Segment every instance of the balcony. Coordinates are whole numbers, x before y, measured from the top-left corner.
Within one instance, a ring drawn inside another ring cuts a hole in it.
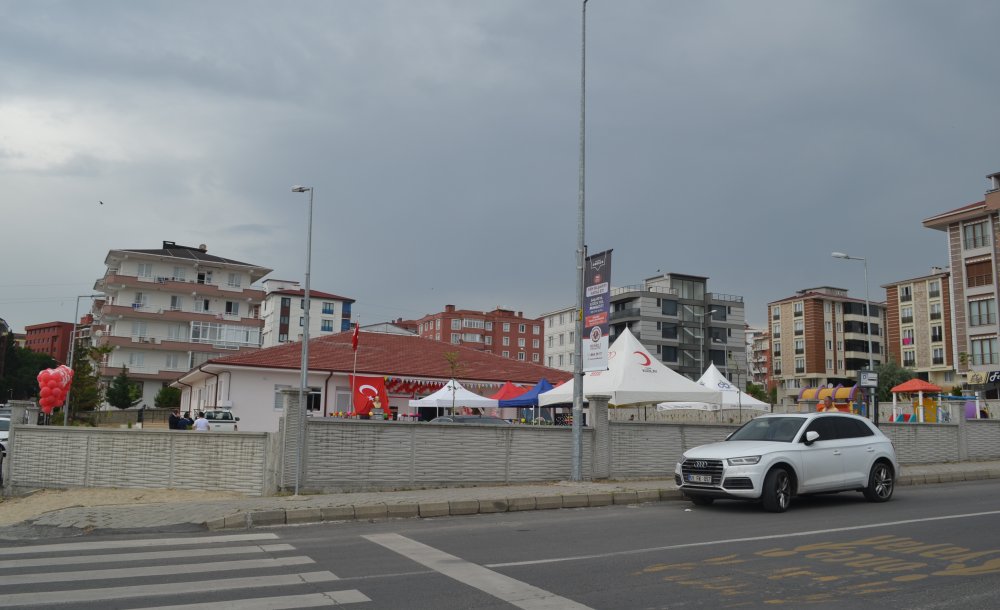
[[[912,301],[912,294],[906,293],[908,294],[900,294],[899,299],[900,302],[908,302]]]
[[[907,368],[914,368],[916,367],[916,363],[915,359],[904,359],[903,362],[903,366]]]
[[[804,330],[800,329],[798,329],[793,331],[793,335],[798,336],[800,336],[804,334]]]
[[[800,355],[804,354],[804,348],[797,348],[793,351],[796,355]]]
[[[902,316],[900,319],[901,324],[912,324],[913,322],[913,316],[911,315],[909,316]]]
[[[636,318],[640,317],[640,308],[627,308],[610,312],[610,320],[613,321],[628,318]]]
[[[795,369],[795,373],[798,374],[804,374],[805,372],[805,368],[803,367],[796,367]]]
[[[211,297],[248,299],[252,303],[260,303],[265,295],[263,290],[250,288],[232,287],[222,284],[200,283],[196,280],[170,277],[140,277],[117,274],[117,270],[110,270],[105,276],[95,282],[95,289],[110,293],[127,288],[138,288],[144,290],[154,290],[170,293],[195,293],[200,296]]]
[[[940,297],[941,293],[939,290],[931,290],[928,295],[929,298],[936,298]]]
[[[121,318],[186,322],[197,321],[211,322],[220,320],[254,328],[263,328],[264,321],[259,318],[242,316],[211,311],[199,311],[170,308],[160,308],[139,304],[131,304],[127,306],[109,304],[105,304],[100,313],[109,320],[123,319]]]
[[[929,315],[929,319],[932,320],[939,320],[942,318],[942,314],[939,312],[931,312]]]
[[[945,359],[942,357],[933,357],[932,360],[932,364],[937,365],[942,365],[945,363]]]

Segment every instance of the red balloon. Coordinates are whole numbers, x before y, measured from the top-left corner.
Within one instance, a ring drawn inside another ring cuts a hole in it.
[[[40,397],[43,398],[49,396],[52,392],[51,388],[47,387],[48,386],[43,386],[40,391]]]

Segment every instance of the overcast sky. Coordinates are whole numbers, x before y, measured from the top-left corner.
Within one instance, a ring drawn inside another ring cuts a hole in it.
[[[580,0],[235,2],[217,1],[69,2],[0,0],[0,315],[14,327],[73,318],[75,296],[91,293],[109,249],[158,249],[163,240],[208,247],[210,253],[275,269],[270,278],[301,280],[304,275],[307,196],[290,192],[292,184],[313,185],[316,193],[311,287],[353,298],[362,324],[441,311],[446,304],[485,311],[501,305],[534,316],[575,302],[580,56]],[[932,265],[947,265],[946,235],[922,227],[921,219],[982,199],[988,173],[1000,170],[998,48],[999,3],[994,0],[685,1],[589,0],[587,49],[587,242],[592,251],[614,248],[612,284],[636,284],[660,271],[709,276],[710,291],[744,296],[750,323],[764,324],[767,303],[811,286],[839,285],[864,298],[863,266],[829,257],[833,249],[868,257],[872,300],[885,298],[880,284],[926,274]]]

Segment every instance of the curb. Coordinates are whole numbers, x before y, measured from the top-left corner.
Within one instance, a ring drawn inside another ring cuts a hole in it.
[[[620,492],[516,497],[503,499],[481,500],[476,499],[413,503],[349,505],[320,508],[272,509],[233,514],[205,522],[204,527],[211,531],[245,529],[265,526],[352,521],[373,521],[397,518],[429,518],[450,516],[572,508],[583,508],[682,500],[684,496],[677,490],[664,489]]]

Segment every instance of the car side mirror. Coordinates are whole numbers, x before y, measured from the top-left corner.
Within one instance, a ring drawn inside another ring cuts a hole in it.
[[[814,443],[820,437],[819,433],[813,430],[811,430],[806,432],[804,441],[806,445],[810,445]]]
[[[240,421],[240,418],[239,417],[235,417],[235,421]]]

